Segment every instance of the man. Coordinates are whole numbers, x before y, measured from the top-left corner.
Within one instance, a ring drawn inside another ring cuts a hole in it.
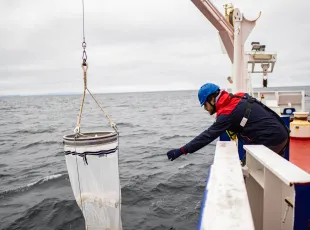
[[[289,130],[279,116],[269,108],[254,98],[245,93],[238,93],[234,95],[230,94],[226,91],[221,89],[216,84],[208,83],[201,87],[198,93],[198,98],[202,107],[212,115],[216,112],[216,120],[214,124],[191,141],[180,148],[171,150],[167,152],[168,159],[172,161],[184,154],[193,153],[197,151],[210,143],[220,136],[224,132],[234,133],[244,144],[260,144],[264,145],[280,155],[283,156],[289,140]]]

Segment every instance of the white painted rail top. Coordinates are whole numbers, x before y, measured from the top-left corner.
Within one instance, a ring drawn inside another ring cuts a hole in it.
[[[208,183],[206,187],[208,191],[203,209],[201,224],[200,229],[209,230],[223,230],[227,229],[232,230],[254,230],[254,225],[242,171],[237,148],[236,143],[231,141],[218,141],[215,152],[214,163],[211,167]]]
[[[310,174],[301,169],[292,163],[283,158],[265,146],[263,145],[244,145],[244,149],[253,157],[265,167],[273,173],[285,183],[290,186],[296,183],[310,183]]]

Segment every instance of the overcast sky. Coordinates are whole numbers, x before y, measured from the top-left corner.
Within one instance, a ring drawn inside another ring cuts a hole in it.
[[[227,76],[231,75],[231,64],[227,55],[222,53],[217,31],[190,0],[158,0],[154,1],[144,0],[85,0],[85,30],[89,68],[88,75],[88,87],[93,92],[109,92],[155,90],[197,89],[206,82],[213,82],[227,87]],[[1,32],[0,41],[0,94],[31,94],[77,92],[81,93],[83,88],[82,70],[80,66],[82,61],[82,2],[77,0],[8,0],[0,2],[0,26]],[[232,2],[244,13],[246,18],[255,19],[261,10],[262,15],[247,41],[246,48],[250,49],[250,42],[259,40],[267,49],[279,53],[274,73],[269,75],[269,86],[310,85],[310,54],[309,50],[310,38],[310,22],[307,18],[310,0],[299,0],[297,5],[293,1],[281,0],[236,0]],[[252,80],[255,87],[260,87],[262,83],[262,76],[258,75]],[[221,0],[213,1],[220,11],[224,12],[223,4],[229,2]]]

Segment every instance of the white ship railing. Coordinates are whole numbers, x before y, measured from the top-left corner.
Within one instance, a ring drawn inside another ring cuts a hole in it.
[[[254,97],[259,99],[265,104],[280,114],[281,113],[283,113],[283,109],[288,108],[295,108],[296,111],[305,111],[305,91],[303,90],[294,90],[290,91],[260,91],[254,92]]]
[[[303,207],[296,207],[295,203],[299,195],[296,191],[296,186],[303,186],[309,190],[310,175],[289,161],[288,161],[272,151],[268,148],[262,145],[245,145],[244,148],[246,151],[246,159],[248,170],[248,175],[246,179],[246,186],[252,213],[255,225],[255,229],[271,230],[280,229],[294,229],[294,219],[296,220],[300,218],[296,213],[297,209],[303,209]],[[306,203],[310,201],[302,200]],[[308,210],[309,212],[310,207],[309,205]]]
[[[234,141],[218,141],[217,143],[214,162],[210,167],[207,183],[202,206],[200,221],[198,225],[198,229],[213,230],[221,230],[225,229],[234,230],[254,230],[254,225],[246,189],[240,163],[237,147]]]
[[[218,141],[215,153],[214,162],[210,168],[201,211],[200,221],[198,225],[198,229],[218,230],[227,229],[250,230],[254,229],[271,230],[283,229],[284,230],[306,229],[307,221],[303,215],[309,211],[310,197],[306,197],[304,192],[310,191],[310,175],[290,162],[275,153],[263,145],[245,145],[246,154],[247,170],[243,171],[240,162],[236,144],[232,141]],[[306,226],[299,229],[298,225]],[[294,203],[298,202],[297,207]]]

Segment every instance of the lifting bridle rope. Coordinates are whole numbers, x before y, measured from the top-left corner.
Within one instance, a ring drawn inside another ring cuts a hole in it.
[[[83,39],[82,46],[83,50],[82,57],[82,67],[83,71],[84,87],[82,99],[78,118],[76,127],[74,130],[74,134],[75,132],[76,136],[82,135],[80,132],[80,128],[82,115],[85,98],[86,92],[87,91],[91,96],[102,111],[108,120],[110,125],[115,131],[118,134],[117,126],[116,125],[107,114],[104,110],[103,108],[98,102],[90,91],[87,86],[87,73],[88,67],[86,50],[86,46],[87,46],[85,38],[85,32],[84,13],[84,0],[82,0],[83,10]]]

